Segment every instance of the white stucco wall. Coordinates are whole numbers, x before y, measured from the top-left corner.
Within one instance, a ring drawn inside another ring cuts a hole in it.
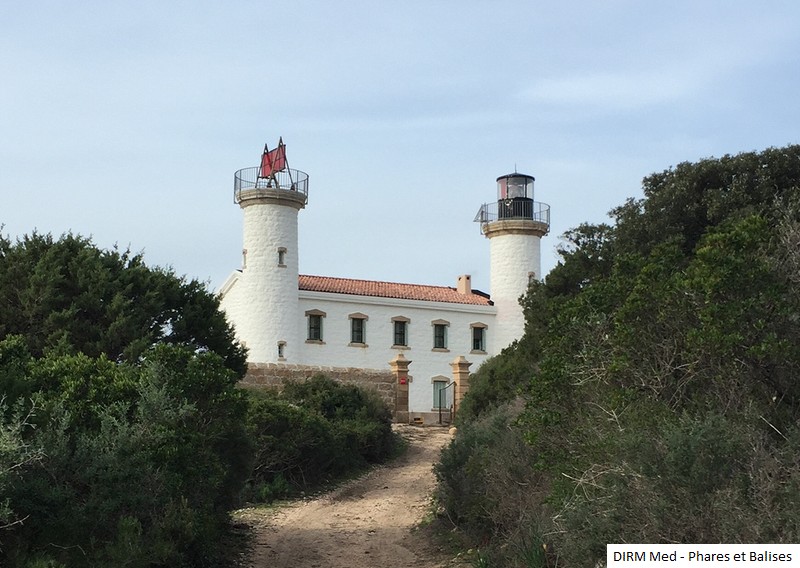
[[[534,234],[505,233],[507,234],[494,234],[490,239],[490,296],[497,310],[497,318],[494,332],[490,337],[489,349],[494,353],[498,353],[515,340],[521,338],[524,332],[524,316],[518,299],[527,292],[531,272],[537,279],[541,278],[540,257],[540,237]]]
[[[389,369],[388,363],[400,353],[410,360],[409,407],[410,412],[430,412],[433,408],[433,378],[441,375],[452,381],[452,370],[449,364],[461,354],[474,365],[469,370],[474,371],[490,354],[472,353],[471,323],[487,324],[487,341],[490,345],[495,322],[495,307],[395,299],[304,291],[300,291],[299,320],[303,341],[300,359],[302,364],[380,369]],[[307,317],[304,313],[309,310],[320,310],[326,314],[323,320],[323,343],[306,342],[307,332]],[[349,314],[362,313],[368,317],[366,324],[366,347],[350,346],[351,331]],[[398,316],[408,318],[408,348],[393,348],[394,332],[392,318]],[[433,320],[445,320],[449,322],[447,333],[447,351],[433,350]]]
[[[243,283],[244,278],[243,273],[237,270],[228,277],[219,290],[220,304],[221,309],[224,311],[229,322],[233,326],[237,340],[242,341],[244,339],[240,336],[238,323],[242,317],[243,303],[244,298],[243,291],[245,287]]]
[[[278,362],[278,342],[285,342],[284,355],[287,362],[298,362],[301,344],[297,323],[298,303],[298,240],[297,219],[298,211],[295,206],[276,203],[254,202],[243,207],[244,217],[243,246],[246,253],[241,278],[237,283],[236,314],[230,318],[236,322],[237,335],[249,349],[249,360],[259,362]],[[278,264],[278,251],[285,248],[284,267]]]

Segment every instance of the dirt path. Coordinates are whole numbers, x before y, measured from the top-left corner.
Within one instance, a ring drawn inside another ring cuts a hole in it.
[[[391,566],[437,568],[448,565],[448,556],[419,532],[412,534],[412,528],[420,522],[429,509],[430,497],[434,484],[432,465],[438,460],[439,450],[451,438],[445,428],[401,426],[399,432],[410,444],[405,455],[328,494],[275,511],[253,509],[242,512],[239,516],[255,528],[253,551],[245,565],[252,568],[287,568],[291,567],[360,568]]]

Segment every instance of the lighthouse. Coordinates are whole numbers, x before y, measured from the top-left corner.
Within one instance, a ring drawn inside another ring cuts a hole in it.
[[[282,142],[274,150],[265,149],[259,166],[238,170],[234,176],[234,201],[243,213],[243,245],[241,267],[232,272],[219,291],[220,304],[239,339],[248,348],[248,379],[254,385],[273,385],[287,378],[302,380],[323,370],[329,377],[347,384],[371,385],[393,406],[399,420],[437,421],[452,414],[453,391],[446,390],[455,380],[461,389],[466,366],[477,367],[523,335],[525,319],[519,301],[533,280],[541,279],[540,240],[549,230],[549,205],[534,201],[534,176],[517,173],[497,177],[497,199],[480,207],[476,220],[490,243],[490,294],[472,289],[469,275],[459,276],[455,287],[299,274],[298,216],[308,203],[308,175],[287,166],[285,149]],[[401,372],[397,361],[405,361],[406,370]]]
[[[239,275],[240,287],[235,301],[227,307],[235,319],[237,335],[249,350],[248,360],[260,362],[297,362],[300,354],[301,334],[297,318],[299,309],[298,290],[299,263],[298,246],[298,212],[306,206],[308,195],[308,175],[301,171],[287,168],[285,148],[282,142],[272,151],[264,150],[261,166],[239,169],[234,176],[234,201],[243,211],[243,238],[242,267]]]
[[[481,223],[481,232],[490,240],[490,294],[497,311],[494,329],[489,331],[489,352],[497,353],[524,334],[524,315],[519,303],[520,297],[526,293],[531,282],[541,278],[540,240],[549,231],[550,205],[534,201],[534,176],[514,173],[497,177],[497,201],[481,205],[475,220]]]

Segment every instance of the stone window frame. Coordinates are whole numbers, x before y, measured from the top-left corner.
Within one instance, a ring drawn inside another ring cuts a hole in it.
[[[305,315],[307,319],[307,334],[306,343],[315,344],[325,344],[324,337],[324,326],[323,319],[327,316],[326,312],[316,309],[315,309],[305,311]],[[313,338],[312,336],[312,318],[319,318],[319,338]]]
[[[352,347],[357,347],[364,348],[368,347],[366,340],[366,323],[369,318],[367,315],[359,312],[348,314],[348,318],[350,321],[350,341],[348,345]],[[354,341],[355,333],[356,332],[355,325],[356,320],[361,321],[361,342]]]
[[[287,267],[286,261],[287,247],[278,247],[277,251],[278,257],[278,267],[285,268]]]
[[[392,348],[405,350],[410,349],[409,342],[409,336],[410,318],[403,316],[396,316],[391,318],[392,326]],[[403,334],[405,343],[397,343],[398,335],[398,324],[402,324]]]
[[[474,322],[470,324],[470,330],[471,354],[487,354],[487,333],[488,325],[481,322]],[[481,330],[480,349],[476,348],[476,334],[477,330]]]
[[[448,330],[450,325],[449,321],[442,319],[438,319],[431,322],[433,337],[432,351],[437,352],[449,352],[448,343]],[[436,341],[437,337],[436,330],[440,325],[443,329],[443,347],[437,347]]]

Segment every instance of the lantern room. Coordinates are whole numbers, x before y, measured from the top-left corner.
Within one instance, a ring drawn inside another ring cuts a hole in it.
[[[496,221],[517,220],[534,221],[538,226],[534,229],[544,235],[549,231],[549,205],[534,201],[534,185],[535,177],[515,172],[496,178],[497,186],[497,201],[482,205],[474,220],[481,223],[481,231],[486,233],[487,225]]]
[[[498,177],[497,180],[498,201],[502,200],[522,198],[527,198],[532,200],[533,196],[535,177],[528,175],[516,173]]]
[[[500,219],[514,218],[533,219],[533,187],[535,178],[529,175],[514,173],[497,178],[498,206],[498,215]]]

